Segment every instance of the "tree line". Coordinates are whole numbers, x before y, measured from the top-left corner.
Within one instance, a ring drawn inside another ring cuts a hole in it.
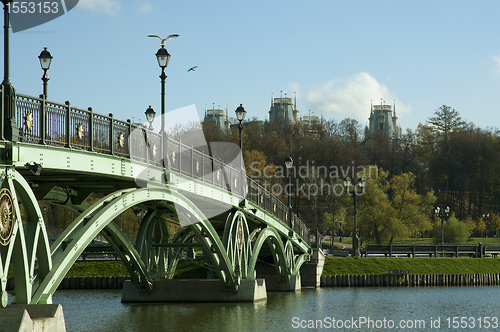
[[[379,242],[389,242],[400,238],[427,234],[440,223],[434,212],[435,207],[449,207],[451,212],[447,218],[467,224],[467,229],[483,236],[497,234],[500,227],[498,220],[500,205],[500,131],[495,128],[480,128],[462,119],[457,111],[443,104],[426,121],[414,129],[407,129],[398,140],[391,140],[381,131],[371,135],[357,120],[349,118],[339,121],[332,119],[314,123],[310,126],[304,123],[286,124],[279,121],[260,121],[255,118],[244,122],[243,137],[243,154],[247,175],[267,185],[268,189],[287,187],[287,180],[284,159],[290,155],[294,162],[291,193],[293,210],[310,227],[325,231],[333,228],[339,231],[341,219],[343,229],[348,232],[353,230],[352,214],[353,206],[352,197],[340,192],[344,175],[357,176],[360,169],[374,166],[379,170],[378,175],[367,179],[364,194],[358,197],[358,230],[363,237]],[[236,126],[228,133],[220,132],[213,122],[205,122],[202,127],[207,142],[227,141],[238,144],[239,133]],[[287,203],[287,192],[283,190],[273,191]],[[307,168],[308,173],[297,174],[300,167]],[[306,189],[319,189],[309,193]],[[336,177],[332,169],[337,169]]]

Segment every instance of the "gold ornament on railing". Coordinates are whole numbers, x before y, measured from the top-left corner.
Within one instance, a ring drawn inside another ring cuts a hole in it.
[[[82,124],[78,124],[76,128],[77,134],[79,140],[83,140],[84,134],[84,130]]]
[[[119,145],[122,149],[124,146],[124,134],[122,133],[121,132],[118,136]]]
[[[176,156],[175,151],[172,151],[171,157],[172,161],[172,163],[175,163],[175,160]]]
[[[27,113],[24,117],[25,122],[24,123],[28,131],[31,131],[33,127],[33,124],[34,120],[31,113]]]
[[[153,157],[156,157],[157,153],[157,145],[155,144],[153,144],[152,151]]]

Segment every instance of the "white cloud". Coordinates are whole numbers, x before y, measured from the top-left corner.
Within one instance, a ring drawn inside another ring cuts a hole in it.
[[[118,1],[112,0],[81,0],[77,3],[80,8],[84,8],[92,11],[99,12],[104,12],[110,15],[114,15],[120,10],[121,6],[121,5]]]
[[[138,7],[138,11],[141,12],[149,12],[153,10],[153,8],[151,4],[147,3],[143,4]]]
[[[297,93],[298,103],[300,98],[307,108],[302,110],[302,115],[309,110],[313,111],[317,114],[322,110],[324,116],[328,117],[328,113],[339,119],[347,117],[355,118],[362,124],[366,122],[370,114],[370,103],[379,104],[382,99],[387,104],[393,104],[395,99],[397,115],[411,112],[411,107],[400,102],[394,95],[390,93],[386,86],[380,83],[373,77],[366,72],[362,72],[345,79],[336,79],[315,85],[304,92],[300,92],[298,84],[294,83],[290,84],[289,89],[294,89]]]
[[[500,74],[500,55],[496,55],[498,56],[493,56],[492,58],[495,63],[496,71],[497,74]]]

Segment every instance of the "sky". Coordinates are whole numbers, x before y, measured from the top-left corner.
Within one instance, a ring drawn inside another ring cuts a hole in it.
[[[348,117],[356,119],[364,126],[368,120],[371,104],[395,104],[398,120],[403,130],[415,130],[419,123],[425,123],[441,105],[447,105],[458,111],[462,118],[482,128],[500,127],[500,38],[499,1],[424,1],[338,1],[334,0],[288,1],[244,1],[80,0],[74,8],[54,20],[26,30],[10,34],[10,76],[17,93],[35,97],[42,93],[42,70],[37,57],[46,46],[53,58],[48,74],[48,100],[60,103],[70,101],[72,106],[104,114],[113,113],[114,118],[145,122],[144,113],[150,104],[159,116],[161,109],[161,70],[154,56],[161,44],[159,39],[146,37],[152,33],[163,37],[179,33],[178,38],[168,40],[165,46],[172,56],[166,71],[166,112],[194,105],[202,121],[205,108],[228,108],[230,117],[235,117],[234,111],[241,103],[247,112],[247,119],[265,120],[268,116],[272,96],[297,97],[297,107],[302,115],[321,115],[326,119],[341,120]],[[192,66],[198,66],[195,71],[186,71]]]

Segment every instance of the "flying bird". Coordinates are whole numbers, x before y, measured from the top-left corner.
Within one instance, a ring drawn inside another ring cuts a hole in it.
[[[190,68],[189,67],[188,72],[191,71],[195,71],[195,68],[197,68],[197,66],[195,66]]]
[[[156,37],[160,39],[161,41],[160,45],[163,46],[165,45],[166,41],[172,38],[176,38],[180,35],[176,34],[173,34],[168,36],[164,39],[163,40],[160,36],[156,35],[148,35],[148,37]]]

